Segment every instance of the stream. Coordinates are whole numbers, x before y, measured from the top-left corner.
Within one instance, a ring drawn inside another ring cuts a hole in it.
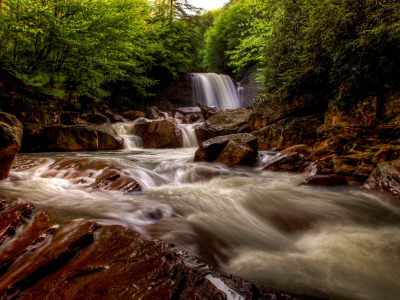
[[[119,151],[74,153],[46,153],[23,155],[29,158],[42,158],[41,163],[30,168],[11,171],[10,180],[0,185],[0,193],[32,202],[64,222],[79,219],[90,219],[106,224],[120,224],[131,228],[146,236],[172,242],[206,262],[225,271],[242,277],[254,283],[290,292],[334,299],[400,299],[400,291],[398,280],[400,276],[400,208],[383,194],[364,190],[357,186],[323,188],[319,187],[301,186],[305,174],[263,171],[259,168],[241,167],[229,169],[221,165],[192,162],[196,148],[144,150],[129,145],[130,149]],[[48,177],[49,168],[56,160],[81,161],[89,162],[94,166],[106,163],[122,170],[137,180],[143,189],[125,194],[118,191],[99,188],[94,190],[82,189],[79,183],[65,176],[65,169]],[[260,163],[277,153],[260,151]],[[216,170],[223,175],[208,179]]]

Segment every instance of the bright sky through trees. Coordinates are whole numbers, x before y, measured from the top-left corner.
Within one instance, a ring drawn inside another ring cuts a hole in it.
[[[204,10],[209,10],[221,8],[224,4],[225,3],[229,1],[227,0],[191,0],[188,2],[197,7],[199,7],[206,9]]]

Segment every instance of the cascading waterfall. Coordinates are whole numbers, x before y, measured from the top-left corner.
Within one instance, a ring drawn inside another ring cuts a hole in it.
[[[121,136],[124,140],[125,141],[124,145],[125,149],[130,150],[132,149],[143,148],[143,143],[141,137],[135,135],[134,128],[137,122],[138,121],[133,121],[135,122],[125,123],[120,123],[114,124],[114,126],[113,127],[117,134]]]
[[[225,75],[220,75],[212,73],[195,73],[192,78],[193,88],[193,96],[194,106],[199,103],[209,106],[215,106],[219,109],[235,109],[240,106],[240,102],[238,96],[238,92],[232,80],[229,76]]]
[[[182,139],[183,148],[190,148],[199,147],[198,141],[197,138],[195,131],[195,127],[199,126],[197,125],[199,124],[180,124],[179,127],[181,129]]]

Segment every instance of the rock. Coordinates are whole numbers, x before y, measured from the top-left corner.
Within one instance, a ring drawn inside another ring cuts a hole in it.
[[[87,118],[86,116],[86,121],[90,123],[99,124],[108,123],[109,121],[107,117],[101,114],[97,113],[90,115]]]
[[[204,123],[203,123],[194,129],[199,143],[200,144],[206,141],[215,137],[215,134],[211,132],[208,130],[207,129]]]
[[[192,115],[188,115],[184,116],[182,120],[182,124],[193,124],[193,122],[191,116]]]
[[[237,141],[232,140],[228,144],[223,150],[215,161],[217,163],[222,163],[228,166],[232,167],[238,165],[245,165],[252,166],[256,163],[257,157],[257,152],[254,152],[252,148],[246,143],[241,141]]]
[[[197,104],[201,110],[201,114],[204,116],[205,120],[209,119],[209,118],[217,113],[217,108],[212,106],[206,106],[199,103],[197,103]]]
[[[183,119],[184,117],[184,115],[178,112],[176,112],[174,116],[174,118],[179,119]]]
[[[312,150],[309,146],[305,145],[297,145],[288,148],[280,152],[282,154],[280,155],[285,155],[289,154],[296,153],[305,158],[306,159],[308,159],[309,156],[312,151]]]
[[[205,120],[202,114],[198,113],[193,113],[184,116],[182,122],[184,124],[189,124],[201,122],[205,122],[203,121]]]
[[[101,125],[96,125],[95,128],[97,132],[98,142],[98,150],[117,150],[124,149],[124,139],[118,135],[114,129],[109,121],[107,119],[107,123],[99,124]]]
[[[163,120],[161,121],[151,122],[140,124],[136,124],[134,128],[136,134],[142,138],[144,148],[148,149],[151,148],[177,148],[182,147],[182,142],[181,131],[179,127],[174,124],[172,120]]]
[[[148,118],[152,120],[156,120],[161,118],[160,116],[157,112],[156,109],[158,108],[154,106],[147,108],[147,114]]]
[[[201,181],[209,181],[214,178],[216,177],[227,176],[231,176],[238,175],[226,169],[221,168],[202,166],[200,165],[193,168],[186,172],[183,178],[184,182],[193,183]]]
[[[309,185],[328,186],[348,185],[348,183],[346,177],[340,175],[334,174],[327,176],[314,176],[306,179],[303,183],[305,185]]]
[[[283,119],[257,131],[250,133],[255,136],[256,136],[259,142],[259,147],[262,149],[273,149],[282,150],[295,145],[304,144],[308,146],[311,146],[315,144],[317,140],[316,130],[322,122],[322,117],[319,113],[311,116],[298,118],[296,117]]]
[[[326,109],[326,101],[320,99],[321,97],[317,95],[309,95],[305,94],[305,95],[291,97],[290,99],[282,99],[278,97],[264,99],[251,115],[249,119],[249,124],[252,131],[257,131],[273,123],[286,118],[302,116],[305,117],[309,116],[317,112],[324,112]],[[261,97],[261,94],[257,95]]]
[[[237,133],[245,133],[250,132],[249,122],[248,124],[249,117],[253,110],[246,108],[242,109],[236,109],[220,111],[208,118],[205,122],[205,126],[207,130],[211,132],[217,136],[225,135]]]
[[[196,113],[201,113],[201,108],[199,107],[183,107],[179,108],[174,108],[171,110],[172,116],[172,117],[176,118],[175,114],[179,113],[184,116],[189,114]]]
[[[79,119],[80,115],[80,113],[79,112],[67,111],[61,115],[61,120],[63,124],[68,125],[74,125],[79,123],[79,121],[84,121]]]
[[[30,203],[22,203],[20,200],[11,204],[6,205],[1,209],[0,214],[0,245],[2,245],[6,239],[16,234],[17,230],[25,224],[31,215],[35,208],[35,205]]]
[[[353,175],[356,181],[361,182],[363,182],[367,180],[372,172],[375,168],[375,166],[374,165],[370,165],[363,163],[362,165],[358,166],[356,170]]]
[[[44,149],[48,151],[65,151],[69,152],[84,151],[98,151],[98,138],[97,131],[94,126],[88,125],[76,125],[72,126],[64,125],[48,126],[45,132],[45,140]]]
[[[290,153],[292,154],[280,155],[279,155],[267,161],[263,161],[262,165],[263,169],[263,170],[276,171],[280,171],[297,172],[301,168],[304,163],[304,157],[302,157],[297,153]]]
[[[316,149],[311,153],[310,157],[313,161],[324,156],[329,156],[333,154],[337,154],[341,155],[343,151],[343,146],[338,139],[329,139],[317,144],[314,148]]]
[[[197,150],[195,154],[194,161],[207,161],[212,162],[216,160],[220,154],[229,143],[231,141],[238,141],[243,143],[247,143],[254,152],[254,153],[258,153],[258,143],[257,139],[253,136],[248,134],[243,133],[241,134],[234,134],[225,136],[221,136],[210,139],[202,143],[198,150]]]
[[[348,160],[343,158],[338,158],[336,157],[332,159],[329,164],[330,168],[333,169],[335,174],[337,174],[347,176],[353,176],[354,171],[355,173],[356,168],[351,165],[347,164]]]
[[[8,177],[13,161],[21,147],[21,143],[23,131],[22,125],[15,116],[6,113],[0,112],[0,171],[0,180],[4,180]]]
[[[397,197],[400,197],[400,159],[398,159],[393,161],[380,163],[373,171],[368,179],[365,183],[364,187],[368,189],[386,191]]]
[[[382,162],[386,161],[390,161],[395,160],[398,158],[399,154],[399,148],[392,146],[388,146],[390,147],[384,147],[379,150],[375,155],[372,160],[372,162],[376,165],[377,165]]]
[[[123,118],[128,119],[132,121],[136,120],[138,118],[146,118],[146,113],[140,111],[132,110],[130,111],[129,111],[121,113],[120,114]]]

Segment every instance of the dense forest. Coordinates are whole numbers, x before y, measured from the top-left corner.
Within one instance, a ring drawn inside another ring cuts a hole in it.
[[[368,94],[396,85],[400,70],[399,54],[400,24],[400,1],[349,0],[232,0],[219,10],[207,11],[191,6],[190,1],[162,0],[82,0],[1,0],[0,5],[0,68],[7,70],[30,85],[39,86],[58,97],[74,99],[84,96],[98,101],[109,95],[108,84],[123,83],[123,87],[141,97],[149,96],[149,88],[161,79],[159,74],[166,74],[177,77],[178,72],[215,72],[231,75],[237,80],[250,80],[262,82],[264,94],[284,96],[321,91],[332,96],[340,107],[346,104],[346,99],[358,93]]]

